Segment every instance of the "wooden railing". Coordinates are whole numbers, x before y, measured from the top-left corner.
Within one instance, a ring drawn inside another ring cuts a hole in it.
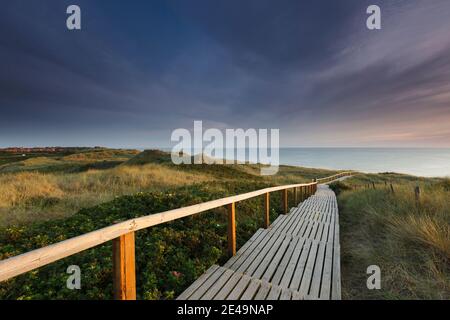
[[[349,171],[347,172],[342,172],[328,177],[317,179],[316,178],[317,183],[321,184],[322,183],[327,183],[338,179],[346,176],[350,176],[355,174],[355,172]]]
[[[282,199],[283,213],[288,213],[288,190],[293,189],[295,204],[304,200],[316,192],[318,183],[328,182],[349,174],[348,172],[339,174],[329,177],[315,180],[310,183],[296,184],[267,188],[243,194],[210,201],[190,206],[132,219],[63,241],[13,257],[0,261],[0,282],[46,265],[56,261],[113,240],[113,253],[114,295],[116,299],[125,300],[131,300],[136,299],[135,254],[135,232],[144,229],[167,222],[186,217],[223,206],[228,206],[228,252],[230,256],[236,255],[236,228],[235,219],[236,213],[235,206],[237,202],[263,195],[265,204],[264,216],[264,225],[266,229],[270,224],[270,193],[282,191]]]

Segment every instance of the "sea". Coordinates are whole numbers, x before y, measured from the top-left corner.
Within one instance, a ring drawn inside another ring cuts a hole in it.
[[[371,173],[394,172],[426,177],[450,177],[450,148],[280,148],[280,163],[282,164],[316,168],[337,169],[348,169]]]
[[[450,148],[325,148],[315,147],[313,148],[305,147],[280,148],[279,153],[279,160],[280,164],[306,167],[343,170],[353,170],[370,173],[394,172],[426,177],[450,177]],[[162,148],[169,152],[171,148]],[[246,156],[248,160],[248,150],[246,150]]]

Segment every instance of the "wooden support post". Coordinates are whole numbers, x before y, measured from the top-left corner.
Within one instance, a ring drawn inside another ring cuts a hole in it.
[[[236,230],[235,209],[235,204],[234,202],[230,204],[228,204],[228,253],[230,257],[235,255],[236,253]]]
[[[394,194],[395,192],[394,193],[394,188],[391,182],[390,184],[390,188],[392,193]]]
[[[420,187],[417,185],[414,190],[415,192],[415,197],[416,203],[419,203],[420,201]]]
[[[284,214],[288,213],[288,194],[287,189],[283,189],[285,190],[282,190],[282,196],[283,212]]]
[[[136,300],[136,287],[135,264],[135,235],[133,231],[129,233],[121,236],[113,240],[113,264],[114,286],[114,297],[118,300]]]
[[[298,204],[297,188],[296,186],[293,190],[294,194],[294,206],[297,206]]]
[[[264,196],[265,202],[265,214],[264,227],[267,229],[270,225],[270,193],[266,193]]]

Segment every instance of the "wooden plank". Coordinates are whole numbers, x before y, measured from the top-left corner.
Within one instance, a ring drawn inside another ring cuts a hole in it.
[[[311,249],[312,241],[310,240],[305,240],[304,246],[303,246],[301,254],[298,260],[298,262],[293,273],[292,281],[290,283],[289,287],[293,290],[298,291],[303,277],[306,264]]]
[[[333,258],[333,244],[331,243],[327,243],[326,246],[326,250],[324,266],[322,282],[320,294],[320,299],[324,300],[325,298],[326,300],[330,299],[331,279],[332,268]]]
[[[310,236],[311,240],[315,240],[316,238],[317,231],[319,226],[319,223],[316,221],[315,221],[312,229],[311,232]]]
[[[261,285],[256,295],[254,300],[266,300],[267,297],[271,289],[271,285],[268,283],[262,280]]]
[[[233,265],[233,268],[235,270],[243,273],[247,271],[249,267],[263,250],[270,248],[278,237],[280,236],[280,234],[275,232],[266,232],[265,236],[263,237],[261,241],[256,247],[250,254],[251,255],[246,256],[244,261],[241,260],[241,262],[236,269]]]
[[[234,202],[228,205],[228,225],[227,227],[228,231],[227,236],[228,234],[228,253],[230,257],[235,255],[236,253],[236,229],[235,208],[235,204]]]
[[[251,277],[247,275],[243,275],[242,277],[234,288],[231,292],[226,299],[227,300],[238,300],[247,288],[251,280]]]
[[[241,298],[241,300],[252,300],[255,296],[262,284],[262,281],[258,279],[252,279],[249,285],[243,294]]]
[[[322,276],[324,263],[325,255],[326,244],[322,242],[319,242],[319,246],[315,264],[314,267],[313,276],[310,288],[309,296],[314,299],[318,299],[319,297],[321,285]]]
[[[317,239],[323,242],[327,242],[329,230],[330,230],[330,224],[328,223],[323,223],[323,228],[322,235],[320,239]]]
[[[292,234],[296,236],[302,236],[305,230],[306,226],[306,225],[310,219],[309,216],[309,212],[310,208],[308,207],[305,209],[309,211],[304,211],[300,212],[298,221],[295,227],[292,231]]]
[[[306,244],[305,246],[306,240],[303,238],[301,238],[296,247],[287,267],[280,282],[280,286],[285,287],[289,287],[289,286],[294,275],[294,274],[297,275],[297,272],[294,273],[295,270],[300,256],[304,250],[309,248]]]
[[[136,300],[136,286],[135,263],[135,238],[134,231],[121,236],[113,241],[113,263],[114,285],[114,296],[116,300]]]
[[[224,265],[224,267],[229,268],[231,267],[238,258],[248,252],[247,250],[250,250],[252,246],[256,242],[258,242],[261,236],[261,234],[264,229],[259,229],[241,248],[237,251],[236,255],[229,259]]]
[[[288,226],[287,226],[283,232],[290,234],[293,234],[296,227],[301,219],[301,213],[300,208],[296,208],[296,209],[293,214]]]
[[[270,281],[275,284],[278,285],[280,282],[288,265],[291,258],[296,247],[298,243],[301,239],[297,237],[294,237],[292,241],[290,243],[288,249],[283,257],[283,258],[278,266],[272,279],[270,279],[270,274],[265,274],[262,279],[266,281]]]
[[[329,233],[327,238],[327,242],[332,243],[333,245],[334,241],[334,237],[335,223],[334,217],[332,217],[332,220],[331,220]]]
[[[241,269],[240,271],[253,276],[258,277],[264,272],[270,262],[273,258],[273,254],[279,248],[285,237],[285,234],[276,233],[262,250],[259,251],[256,256],[251,262],[246,270]]]
[[[311,239],[312,240],[310,236],[315,223],[313,220],[309,220],[305,231],[303,235],[301,236],[306,238],[308,239]]]
[[[278,225],[279,224],[285,219],[288,217],[285,215],[278,215],[278,216],[275,220],[269,227],[270,230],[276,230],[276,229]]]
[[[334,238],[333,242],[335,245],[339,245],[340,241],[339,243],[339,225],[338,221],[335,221],[335,223]]]
[[[270,234],[265,230],[262,231],[260,235],[251,245],[245,252],[230,259],[231,260],[229,261],[234,260],[232,264],[225,264],[225,267],[229,268],[233,270],[238,270],[241,266],[241,265],[247,261],[249,256],[253,256],[261,249],[257,249],[264,246],[268,239],[267,235]]]
[[[311,248],[309,253],[308,258],[300,286],[299,290],[298,291],[302,294],[307,295],[309,291],[313,273],[316,256],[317,255],[318,243],[317,241],[313,241],[311,245]]]
[[[280,296],[281,292],[281,287],[277,286],[272,286],[266,300],[278,300]]]
[[[341,298],[341,284],[340,263],[340,246],[336,245],[334,247],[333,264],[332,285],[332,300],[340,300]]]
[[[216,282],[226,270],[226,268],[220,267],[206,279],[191,295],[188,299],[191,300],[199,300]]]
[[[201,298],[200,300],[212,300],[214,297],[221,289],[224,286],[234,273],[231,269],[226,269],[215,282],[205,293]]]
[[[293,238],[289,235],[287,235],[282,244],[279,248],[280,249],[276,250],[275,255],[267,268],[264,272],[263,274],[258,268],[253,276],[257,277],[262,277],[263,280],[270,281],[273,275],[278,268],[280,268],[279,264],[286,251],[290,244]]]
[[[293,218],[292,215],[287,215],[273,230],[274,231],[281,233],[283,233],[286,228],[287,228],[290,223],[290,222]]]
[[[241,273],[234,273],[228,281],[221,289],[214,298],[214,300],[225,300],[230,293],[231,292],[242,277],[244,275]]]
[[[321,241],[322,237],[322,234],[324,230],[324,224],[322,222],[318,222],[318,227],[317,232],[315,238],[315,240]]]
[[[182,294],[177,297],[177,300],[185,300],[205,282],[219,267],[218,265],[213,265],[185,290]]]
[[[305,298],[297,291],[292,291],[292,300],[302,300]]]
[[[280,300],[290,300],[292,295],[292,293],[289,289],[285,288],[282,288],[281,294],[280,296]]]

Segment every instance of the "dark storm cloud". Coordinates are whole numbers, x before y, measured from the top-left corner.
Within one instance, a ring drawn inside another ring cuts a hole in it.
[[[442,145],[450,133],[446,128],[450,117],[449,100],[450,58],[450,5],[448,1],[376,1],[382,8],[383,30],[371,32],[365,28],[366,8],[372,1],[347,0],[343,1],[252,0],[242,1],[132,1],[39,1],[7,0],[0,12],[0,145],[23,144],[98,144],[140,146],[168,145],[171,130],[178,127],[192,128],[192,120],[203,120],[208,125],[220,128],[231,127],[280,128],[284,145],[326,145],[414,143],[418,136],[427,137],[426,143]],[[82,9],[82,32],[70,32],[65,28],[66,6],[78,3]]]

